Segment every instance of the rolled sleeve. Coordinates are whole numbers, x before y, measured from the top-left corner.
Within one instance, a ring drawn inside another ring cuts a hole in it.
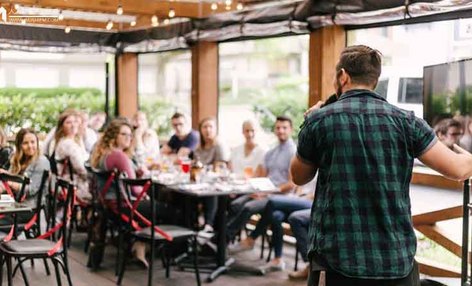
[[[422,119],[414,117],[413,123],[412,134],[412,147],[414,157],[419,157],[427,151],[437,142],[437,138],[432,128]]]

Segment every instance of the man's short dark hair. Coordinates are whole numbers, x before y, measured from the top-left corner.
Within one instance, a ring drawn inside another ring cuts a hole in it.
[[[341,52],[340,59],[336,67],[336,75],[343,69],[349,74],[353,83],[366,85],[376,87],[381,71],[381,54],[379,51],[363,45],[352,46],[347,47]]]
[[[436,134],[437,135],[441,134],[442,135],[446,135],[448,132],[449,128],[454,127],[461,129],[463,129],[462,124],[458,121],[452,118],[448,118],[440,121],[435,125],[434,130]]]
[[[277,116],[276,119],[276,123],[277,121],[284,122],[289,122],[290,127],[293,127],[292,119],[287,116]]]
[[[181,118],[185,118],[185,115],[183,113],[177,112],[173,114],[171,118],[171,120]]]

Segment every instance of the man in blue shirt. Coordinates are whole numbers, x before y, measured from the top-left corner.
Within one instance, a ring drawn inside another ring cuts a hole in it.
[[[194,151],[198,144],[199,138],[198,132],[190,129],[188,122],[185,115],[177,112],[171,118],[171,123],[174,130],[175,134],[171,136],[170,140],[162,147],[161,152],[166,155],[173,154],[177,154],[178,157],[184,157],[189,155],[193,151]]]
[[[281,194],[287,194],[292,192],[295,186],[292,181],[291,176],[289,172],[290,162],[292,158],[296,153],[296,146],[291,138],[292,130],[292,122],[290,118],[283,116],[279,116],[276,120],[274,132],[278,139],[279,143],[277,146],[267,152],[264,161],[263,175],[270,179],[278,189]],[[243,196],[233,201],[230,206],[230,216],[227,231],[228,235],[228,239],[232,239],[239,230],[244,227],[250,217],[254,214],[261,213],[266,207],[268,200],[265,194],[257,194]],[[253,241],[246,241],[249,243],[242,243],[232,248],[231,251],[236,252],[253,248],[254,244]],[[283,264],[280,262],[280,268],[283,269]]]

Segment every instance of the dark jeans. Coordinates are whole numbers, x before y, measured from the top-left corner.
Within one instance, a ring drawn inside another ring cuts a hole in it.
[[[311,209],[303,209],[305,210],[296,211],[291,214],[287,219],[290,225],[293,234],[296,240],[297,249],[300,253],[304,262],[308,261],[307,257],[308,249],[308,232],[309,226],[311,219]]]
[[[282,223],[293,213],[300,210],[310,209],[312,204],[311,200],[303,198],[291,196],[276,195],[269,198],[268,202],[262,214],[261,218],[257,224],[255,229],[250,236],[254,239],[266,232],[268,226],[271,225],[272,235],[272,243],[274,250],[275,257],[282,257],[283,241],[283,232]],[[306,245],[305,247],[305,254],[306,252]]]
[[[218,201],[216,196],[212,197],[207,197],[202,199],[203,203],[205,224],[212,225],[210,226],[215,227],[214,223],[218,206]]]
[[[252,199],[249,195],[245,195],[236,199],[230,204],[229,211],[229,215],[227,227],[227,239],[232,240],[237,233],[244,227],[249,220],[252,215],[260,213],[264,210],[268,200],[266,199],[260,199],[256,200]]]
[[[357,278],[347,277],[337,272],[330,270],[326,270],[325,281],[326,281],[324,285],[329,286],[396,286],[420,286],[418,265],[415,260],[412,270],[406,277],[397,279],[361,279]],[[308,282],[307,286],[318,286],[319,282],[320,272],[318,271],[310,271]]]

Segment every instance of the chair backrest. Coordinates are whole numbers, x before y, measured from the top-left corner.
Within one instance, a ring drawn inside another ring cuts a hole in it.
[[[74,170],[69,157],[65,157],[65,158],[58,160],[54,158],[53,158],[55,166],[56,173],[54,174],[60,177],[63,177],[63,174],[65,170],[67,170],[69,174],[69,178],[70,182],[73,182],[74,180]],[[63,170],[62,174],[59,174],[58,171],[59,170],[57,166],[60,165],[58,164],[63,165]]]
[[[43,198],[45,192],[44,192],[46,185],[49,181],[50,173],[48,170],[44,170],[41,179],[40,185],[36,195],[37,195],[37,199],[36,204],[35,213],[37,217],[36,219],[36,223],[38,231],[38,235],[40,233],[41,229],[41,213],[45,208]]]
[[[60,220],[59,239],[62,239],[63,244],[68,241],[68,228],[71,227],[69,222],[71,217],[74,203],[75,189],[74,185],[68,181],[61,178],[56,178],[55,187],[55,191],[53,195],[53,204],[52,213],[50,217],[52,223],[51,223],[53,230],[56,225],[57,213],[57,202],[60,194],[65,194],[65,198],[64,202],[62,206],[62,211],[63,211],[61,220]],[[67,247],[63,247],[63,251],[66,252],[67,251]],[[57,236],[53,235],[52,237],[54,241]]]
[[[25,189],[28,184],[29,186],[30,180],[28,177],[19,175],[14,175],[6,173],[0,173],[0,181],[5,183],[12,182],[21,184],[20,190],[14,194],[14,197],[15,201],[19,202],[25,192]]]
[[[155,217],[156,211],[155,209],[154,184],[152,184],[152,179],[148,178],[144,179],[138,179],[120,178],[121,182],[123,183],[124,189],[124,194],[129,203],[133,204],[132,191],[132,187],[144,187],[145,185],[149,185],[149,190],[147,193],[150,198],[150,214],[151,212],[150,225],[151,229],[155,229]],[[132,222],[135,216],[135,214],[131,209],[130,213],[130,217],[129,224],[132,229]],[[127,204],[119,203],[118,205],[122,207]],[[117,193],[117,199],[119,195],[122,195]],[[136,199],[142,199],[140,196]],[[153,238],[154,236],[154,232],[152,232]],[[120,210],[121,213],[124,210]],[[129,209],[129,204],[128,207]]]
[[[119,179],[120,173],[118,170],[106,171],[102,171],[92,167],[86,163],[85,168],[91,177],[91,181],[89,181],[89,186],[91,191],[92,197],[92,202],[97,202],[104,199],[107,192],[112,190],[104,190],[104,188],[109,188],[113,187],[118,190],[119,188]],[[110,178],[113,180],[109,186],[105,186]],[[102,186],[100,186],[99,182],[103,182],[105,184]]]

